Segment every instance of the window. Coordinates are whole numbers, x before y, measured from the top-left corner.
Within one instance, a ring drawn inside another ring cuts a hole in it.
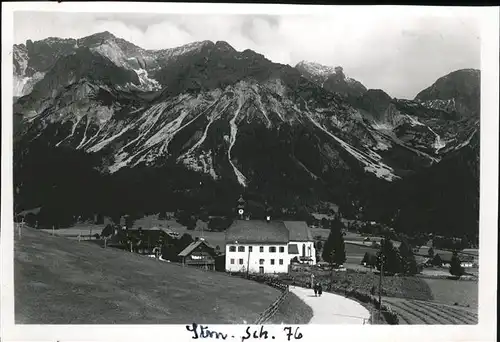
[[[272,266],[273,265],[275,264],[275,260],[273,259],[270,260]]]
[[[239,259],[239,264],[242,265],[243,263],[243,259]]]
[[[233,264],[235,263],[235,259],[230,259],[230,263]]]
[[[238,252],[244,252],[245,251],[245,247],[243,246],[238,246]]]
[[[234,246],[230,246],[229,249],[230,252],[236,252],[236,247]]]
[[[283,259],[279,259],[279,265],[283,265]]]
[[[279,251],[280,253],[284,253],[284,247],[279,247]]]
[[[249,252],[252,252],[253,250],[252,246],[247,247],[249,248]]]
[[[259,250],[261,253],[264,252],[264,247],[262,246],[260,246]]]
[[[260,265],[263,265],[264,263],[264,259],[260,259],[259,262]]]
[[[274,253],[276,252],[276,247],[272,246],[273,247],[269,247],[269,252]]]

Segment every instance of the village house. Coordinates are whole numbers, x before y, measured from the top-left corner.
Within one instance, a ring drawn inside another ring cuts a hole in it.
[[[199,238],[198,240],[193,242],[184,249],[178,255],[181,260],[183,266],[192,266],[208,270],[215,270],[215,260],[217,256],[216,250],[203,239],[205,238]]]
[[[441,251],[435,254],[433,258],[429,261],[428,265],[438,266],[445,267],[450,267],[452,258],[453,257],[453,253],[449,251]],[[458,257],[459,257],[461,266],[465,268],[469,268],[477,266],[473,256],[461,254],[459,252]]]
[[[295,257],[303,263],[312,265],[316,263],[316,252],[312,235],[306,223],[301,221],[272,221],[269,216],[266,220],[236,220],[226,231],[226,272],[235,272],[264,273],[288,273],[291,262]]]

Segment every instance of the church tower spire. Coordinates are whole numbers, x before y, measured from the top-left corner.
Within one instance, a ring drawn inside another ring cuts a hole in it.
[[[237,202],[237,208],[236,206],[237,215],[238,219],[243,220],[246,215],[246,201],[244,200],[242,195],[241,194]]]
[[[265,219],[268,223],[269,222],[272,220],[272,208],[269,204],[267,200],[265,202]]]

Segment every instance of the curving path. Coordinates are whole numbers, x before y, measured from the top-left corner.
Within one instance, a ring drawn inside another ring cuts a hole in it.
[[[321,297],[315,297],[312,289],[290,286],[290,290],[313,309],[313,316],[309,324],[369,324],[370,314],[366,308],[357,302],[336,294],[324,292]]]

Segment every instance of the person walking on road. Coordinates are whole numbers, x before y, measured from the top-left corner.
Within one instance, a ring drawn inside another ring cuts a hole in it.
[[[318,294],[318,288],[317,284],[314,284],[313,288],[315,296],[319,295]]]
[[[320,283],[317,283],[317,291],[320,298],[321,296],[323,291],[322,286]]]

